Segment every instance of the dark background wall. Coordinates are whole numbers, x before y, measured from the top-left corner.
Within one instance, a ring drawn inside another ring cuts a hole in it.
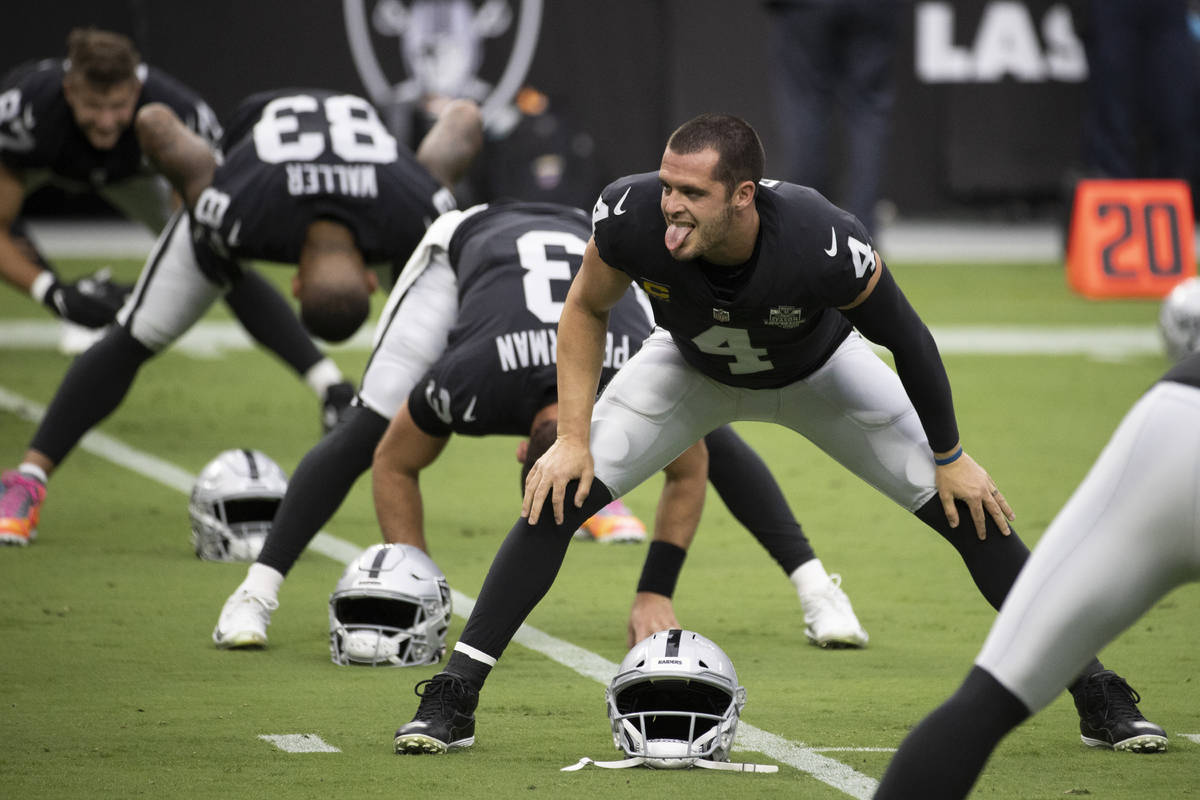
[[[907,6],[897,66],[897,104],[883,193],[904,216],[973,213],[1020,217],[1054,212],[1077,165],[1084,83],[1071,69],[1072,5],[1046,0],[963,0],[951,3],[914,1]],[[678,123],[701,110],[723,110],[743,115],[759,129],[769,154],[778,137],[767,87],[768,62],[762,45],[769,20],[760,2],[749,0],[545,0],[537,47],[527,81],[550,95],[553,110],[596,142],[591,159],[599,184],[625,173],[655,169],[666,134]],[[199,3],[141,0],[55,0],[51,3],[16,3],[6,10],[0,45],[7,67],[32,58],[62,55],[70,27],[91,24],[124,32],[135,40],[147,62],[167,70],[201,93],[221,117],[227,117],[241,97],[260,89],[310,85],[367,93],[348,41],[345,5],[337,0],[209,0]],[[492,81],[502,68],[513,41],[512,31],[489,42],[480,75]],[[405,77],[396,39],[374,35],[375,56],[397,83]],[[371,12],[380,0],[346,0]]]

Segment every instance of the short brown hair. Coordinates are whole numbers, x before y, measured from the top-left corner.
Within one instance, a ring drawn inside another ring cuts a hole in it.
[[[135,78],[137,68],[140,63],[140,55],[129,38],[121,34],[89,27],[73,29],[68,35],[67,44],[69,73],[78,75],[90,84],[106,89]]]
[[[730,194],[743,181],[757,182],[763,177],[765,166],[765,152],[756,131],[744,120],[733,115],[714,113],[704,113],[686,122],[672,133],[667,143],[669,149],[678,154],[693,154],[710,148],[718,152],[718,161],[714,169],[713,178],[723,184]]]

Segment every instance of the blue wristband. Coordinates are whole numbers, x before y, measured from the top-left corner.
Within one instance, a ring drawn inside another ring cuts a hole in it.
[[[934,458],[935,464],[938,466],[944,466],[952,463],[960,458],[963,453],[963,449],[961,445],[956,450],[956,451],[949,456],[944,458]]]

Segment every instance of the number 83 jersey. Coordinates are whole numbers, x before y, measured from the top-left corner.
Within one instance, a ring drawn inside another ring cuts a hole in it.
[[[241,104],[221,143],[225,155],[210,187],[202,193],[193,212],[198,259],[208,272],[230,259],[247,258],[297,264],[308,224],[317,219],[329,219],[349,226],[367,263],[392,262],[398,268],[416,246],[430,222],[443,211],[456,207],[453,197],[385,127],[371,103],[361,97],[319,90],[298,89],[255,94]]]
[[[627,273],[649,296],[657,324],[668,331],[688,363],[715,380],[729,385],[750,388],[777,388],[801,379],[820,367],[850,332],[850,323],[835,309],[850,304],[865,289],[876,267],[870,238],[860,222],[808,187],[768,180],[759,181],[755,199],[760,225],[753,254],[745,264],[730,266],[708,264],[702,259],[675,261],[664,244],[666,225],[660,206],[661,186],[656,173],[645,173],[617,180],[604,189],[593,212],[594,239],[600,256],[609,266]]]

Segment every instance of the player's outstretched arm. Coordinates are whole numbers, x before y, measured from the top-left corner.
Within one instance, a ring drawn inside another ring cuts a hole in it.
[[[24,198],[24,187],[18,176],[0,163],[0,276],[5,282],[22,291],[29,292],[34,282],[44,270],[31,259],[11,233],[12,227],[19,215]]]
[[[102,327],[112,322],[123,300],[123,292],[113,290],[112,284],[94,279],[86,279],[74,282],[62,281],[40,256],[29,241],[13,230],[24,199],[24,187],[18,176],[0,164],[0,279],[17,289],[26,292],[57,316],[86,327]]]
[[[1014,518],[1013,511],[987,472],[962,451],[949,381],[936,344],[927,327],[910,304],[876,252],[875,265],[867,288],[850,304],[840,309],[850,322],[868,339],[889,349],[893,354],[897,373],[919,417],[935,459],[937,486],[947,518],[953,528],[959,523],[955,500],[966,502],[980,540],[986,537],[985,516],[991,516],[1003,534],[1010,533],[1008,521]]]
[[[207,141],[187,127],[168,105],[160,103],[150,103],[140,109],[135,119],[135,129],[141,149],[150,162],[171,184],[188,208],[193,208],[202,191],[211,183],[217,165],[216,157]]]
[[[478,105],[470,100],[456,99],[446,105],[435,124],[418,145],[415,158],[444,186],[451,188],[463,178],[483,144],[482,119]]]
[[[707,450],[702,439],[678,457],[664,469],[665,480],[656,515],[653,539],[649,548],[629,618],[627,643],[629,647],[656,632],[680,626],[673,610],[672,595],[685,555],[694,537],[701,517],[707,484],[708,468]]]
[[[546,499],[551,499],[555,522],[562,524],[567,483],[575,479],[580,481],[573,501],[576,507],[582,506],[590,491],[593,477],[589,441],[591,416],[605,352],[609,311],[628,289],[630,277],[609,266],[601,259],[594,242],[590,240],[585,250],[581,266],[568,292],[558,326],[557,349],[558,425],[556,443],[532,466],[526,481],[521,515],[537,525]]]
[[[372,467],[372,482],[376,513],[385,542],[412,545],[428,553],[423,527],[423,507],[419,484],[419,473],[437,458],[449,439],[427,435],[416,425],[405,403],[391,422],[375,451]]]

